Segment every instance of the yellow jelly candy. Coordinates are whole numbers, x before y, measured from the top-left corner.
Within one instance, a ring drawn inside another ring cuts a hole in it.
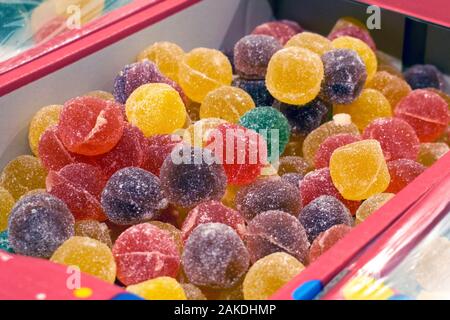
[[[0,185],[7,189],[13,197],[17,200],[23,195],[32,190],[39,189],[45,189],[46,186],[45,181],[47,175],[47,171],[43,167],[39,159],[35,157],[26,155],[22,155],[9,162],[3,171],[0,177]]]
[[[217,118],[225,120],[231,123],[238,123],[239,119],[247,112],[256,107],[255,104],[251,96],[246,92],[240,88],[229,86],[223,86],[211,91],[207,94],[200,107],[200,119],[211,118]]]
[[[333,47],[337,49],[348,49],[356,51],[365,64],[367,73],[367,81],[371,80],[377,71],[378,65],[377,58],[375,54],[371,48],[367,44],[360,40],[352,37],[346,36],[345,36],[334,39],[332,42]]]
[[[303,264],[289,254],[282,252],[278,252],[266,256],[256,262],[249,270],[244,279],[243,288],[244,298],[247,300],[262,300],[267,299],[298,274],[304,269]]]
[[[166,231],[172,238],[176,244],[180,252],[181,253],[183,249],[183,243],[181,231],[171,224],[162,222],[160,221],[150,221],[149,223],[164,231]]]
[[[371,277],[363,275],[359,275],[350,280],[345,286],[342,291],[343,296],[347,300],[386,300],[394,295],[394,291],[387,286],[380,280],[375,279]]]
[[[187,300],[207,300],[206,296],[203,293],[199,288],[192,284],[188,283],[182,283],[181,285],[183,289],[186,296]]]
[[[196,102],[202,102],[203,100],[209,92],[224,85],[230,85],[232,81],[232,67],[228,59],[224,54],[217,50],[204,48],[197,48],[184,55],[180,62],[178,78],[179,78],[179,83],[186,95],[192,100]]]
[[[80,220],[75,223],[75,235],[82,237],[88,237],[99,241],[105,244],[111,248],[112,246],[112,242],[109,228],[106,224],[95,220]]]
[[[50,126],[57,125],[59,121],[60,114],[62,110],[63,106],[59,105],[49,105],[39,110],[34,116],[30,124],[29,129],[29,144],[33,154],[38,155],[38,148],[40,139],[42,135]]]
[[[333,47],[330,40],[316,33],[307,32],[303,32],[298,34],[293,37],[286,43],[285,47],[298,47],[307,49],[321,56],[325,53],[333,49]]]
[[[353,26],[361,29],[367,31],[367,29],[365,25],[360,21],[353,17],[348,16],[338,19],[337,21],[333,27],[330,33],[333,33],[334,31]]]
[[[325,139],[333,135],[346,133],[355,135],[359,135],[359,131],[357,127],[353,124],[349,115],[345,114],[338,114],[333,117],[333,120],[325,123],[317,128],[307,135],[303,143],[302,148],[304,158],[309,164],[313,165],[315,155],[319,147]]]
[[[295,105],[303,105],[311,101],[316,98],[320,90],[322,80],[324,76],[324,69],[322,61],[319,55],[307,49],[295,47],[289,47],[276,52],[272,57],[269,63],[266,76],[266,86],[270,93],[278,100],[285,103]]]
[[[171,134],[176,130],[182,128],[186,120],[186,110],[183,102],[178,92],[168,85],[160,83],[150,83],[142,86],[138,88],[131,94],[126,103],[126,114],[129,122],[138,127],[147,137],[158,134]]]
[[[96,91],[91,91],[85,94],[85,96],[97,98],[109,101],[115,101],[115,99],[112,93],[100,90],[94,90]]]
[[[241,186],[231,185],[227,185],[227,187],[224,195],[221,201],[222,203],[228,207],[235,209],[236,209],[236,206],[235,199],[238,192],[241,188]]]
[[[442,157],[450,150],[449,146],[445,143],[441,142],[434,143],[421,143],[420,145],[418,157],[418,162],[428,167],[431,166]]]
[[[7,227],[9,214],[10,214],[11,210],[15,203],[15,199],[12,196],[7,190],[2,187],[0,187],[0,232],[6,231]]]
[[[175,43],[163,41],[164,42],[157,42],[140,52],[137,58],[137,61],[141,61],[147,59],[155,63],[161,72],[166,76],[176,82],[178,82],[179,64],[185,53],[183,49],[176,44]]]
[[[409,93],[411,92],[411,88],[407,82],[401,78],[400,78],[385,71],[378,71],[369,83],[367,83],[366,88],[369,88],[377,90],[383,94],[389,102],[393,110],[398,102]]]
[[[126,290],[143,298],[147,300],[187,300],[186,296],[182,286],[174,279],[170,277],[160,277],[149,280],[133,285],[128,286]]]
[[[356,100],[349,104],[345,105],[334,105],[333,110],[333,114],[345,113],[350,115],[354,124],[355,124],[361,132],[364,128],[374,120],[378,118],[390,117],[392,114],[391,106],[389,102],[381,92],[373,89],[364,89]]]
[[[356,213],[356,221],[355,219],[356,224],[358,224],[362,222],[369,217],[373,213],[380,208],[387,202],[392,199],[395,195],[396,194],[390,193],[381,193],[372,196],[363,202],[357,210]]]
[[[187,128],[184,132],[183,137],[183,141],[197,147],[204,147],[209,137],[210,133],[220,125],[226,123],[226,121],[218,118],[205,118],[196,122]]]
[[[53,254],[50,260],[54,262],[69,266],[74,266],[79,267],[80,271],[101,279],[109,283],[114,283],[116,276],[116,265],[110,248],[100,241],[86,237],[74,236],[65,241]]]
[[[367,199],[375,194],[384,192],[390,183],[390,177],[386,162],[379,142],[375,140],[365,140],[352,143],[339,148],[334,151],[330,160],[330,172],[333,183],[344,198],[348,200],[362,200]]]

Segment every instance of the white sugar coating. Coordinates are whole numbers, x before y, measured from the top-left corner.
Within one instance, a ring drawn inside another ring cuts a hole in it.
[[[244,244],[235,231],[230,227],[226,225],[218,223],[207,223],[198,226],[192,233],[186,242],[184,251],[182,257],[182,265],[189,282],[199,286],[215,289],[222,289],[231,288],[237,285],[249,267],[249,254]]]
[[[112,246],[112,241],[109,228],[105,223],[102,223],[95,220],[80,220],[75,223],[75,236],[88,237],[97,240],[105,244],[111,248]]]

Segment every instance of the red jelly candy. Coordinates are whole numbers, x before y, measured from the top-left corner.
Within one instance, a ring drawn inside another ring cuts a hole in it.
[[[395,116],[408,122],[414,129],[421,143],[422,142],[433,142],[444,133],[450,120],[447,102],[437,94],[428,90],[420,89],[411,92],[398,103],[395,109]]]
[[[337,199],[343,203],[350,211],[354,215],[356,211],[360,204],[360,201],[356,201],[348,200],[344,199],[334,185],[331,179],[329,168],[323,168],[311,172],[306,175],[302,181],[300,185],[300,192],[303,206],[305,206],[315,199],[321,196],[326,195],[331,196]]]
[[[407,159],[400,159],[396,160],[387,162],[389,173],[391,178],[390,183],[388,187],[385,192],[390,193],[398,193],[418,176],[426,170],[426,167],[419,163],[413,160]]]
[[[318,235],[311,245],[309,255],[309,263],[313,262],[321,255],[350,232],[352,228],[350,226],[343,224],[339,224],[341,225],[336,225],[332,227]]]
[[[40,159],[44,167],[48,170],[60,170],[65,166],[76,162],[76,156],[68,151],[64,146],[57,134],[57,127],[55,126],[47,129],[41,137],[39,143],[38,151]]]
[[[353,25],[348,25],[347,27],[341,28],[338,29],[329,34],[328,39],[330,40],[334,40],[339,37],[348,36],[359,39],[360,40],[367,44],[375,53],[376,51],[376,45],[374,41],[369,32],[363,29]]]
[[[77,221],[91,219],[101,221],[107,220],[100,202],[100,195],[106,183],[106,180],[101,171],[97,168],[88,164],[80,163],[68,165],[58,171],[50,171],[47,177],[46,182],[47,191],[65,202]]]
[[[317,169],[328,167],[332,153],[338,148],[348,144],[356,142],[362,140],[359,136],[348,134],[339,134],[337,135],[333,135],[329,137],[321,143],[315,155],[314,164]]]
[[[114,102],[92,97],[85,96],[72,99],[66,102],[60,116],[60,120],[57,133],[66,148],[71,152],[89,156],[93,156],[103,154],[111,150],[119,141],[123,132],[124,123],[122,106]]]
[[[182,138],[177,135],[153,135],[147,139],[147,144],[145,160],[142,168],[158,176],[160,172],[160,169],[165,159],[172,151],[175,146],[182,142]]]
[[[175,278],[178,272],[180,264],[180,257],[178,248],[172,237],[168,232],[148,223],[144,223],[130,227],[120,235],[114,244],[112,252],[117,265],[117,278],[125,285],[129,285],[134,284],[158,277],[167,276]]]
[[[251,34],[258,35],[266,35],[274,37],[276,39],[283,45],[291,38],[298,33],[302,31],[301,27],[297,25],[292,24],[292,22],[280,21],[273,21],[262,24],[258,26],[253,30]]]

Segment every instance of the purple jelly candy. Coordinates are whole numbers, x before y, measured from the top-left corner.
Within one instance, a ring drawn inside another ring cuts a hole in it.
[[[411,87],[413,89],[431,88],[435,88],[444,91],[448,88],[448,84],[440,71],[433,65],[426,64],[424,65],[415,65],[407,69],[404,73],[404,77],[407,82]]]
[[[237,78],[233,80],[232,85],[241,89],[247,92],[251,96],[254,101],[256,106],[270,106],[273,104],[274,100],[273,96],[269,92],[266,87],[265,80],[249,80],[241,78]]]

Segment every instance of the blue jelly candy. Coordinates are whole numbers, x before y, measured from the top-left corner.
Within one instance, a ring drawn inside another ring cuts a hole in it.
[[[241,89],[245,91],[252,97],[254,101],[256,106],[270,106],[273,104],[274,100],[273,96],[269,92],[266,87],[265,80],[249,80],[241,78],[237,78],[233,80],[232,85]]]

